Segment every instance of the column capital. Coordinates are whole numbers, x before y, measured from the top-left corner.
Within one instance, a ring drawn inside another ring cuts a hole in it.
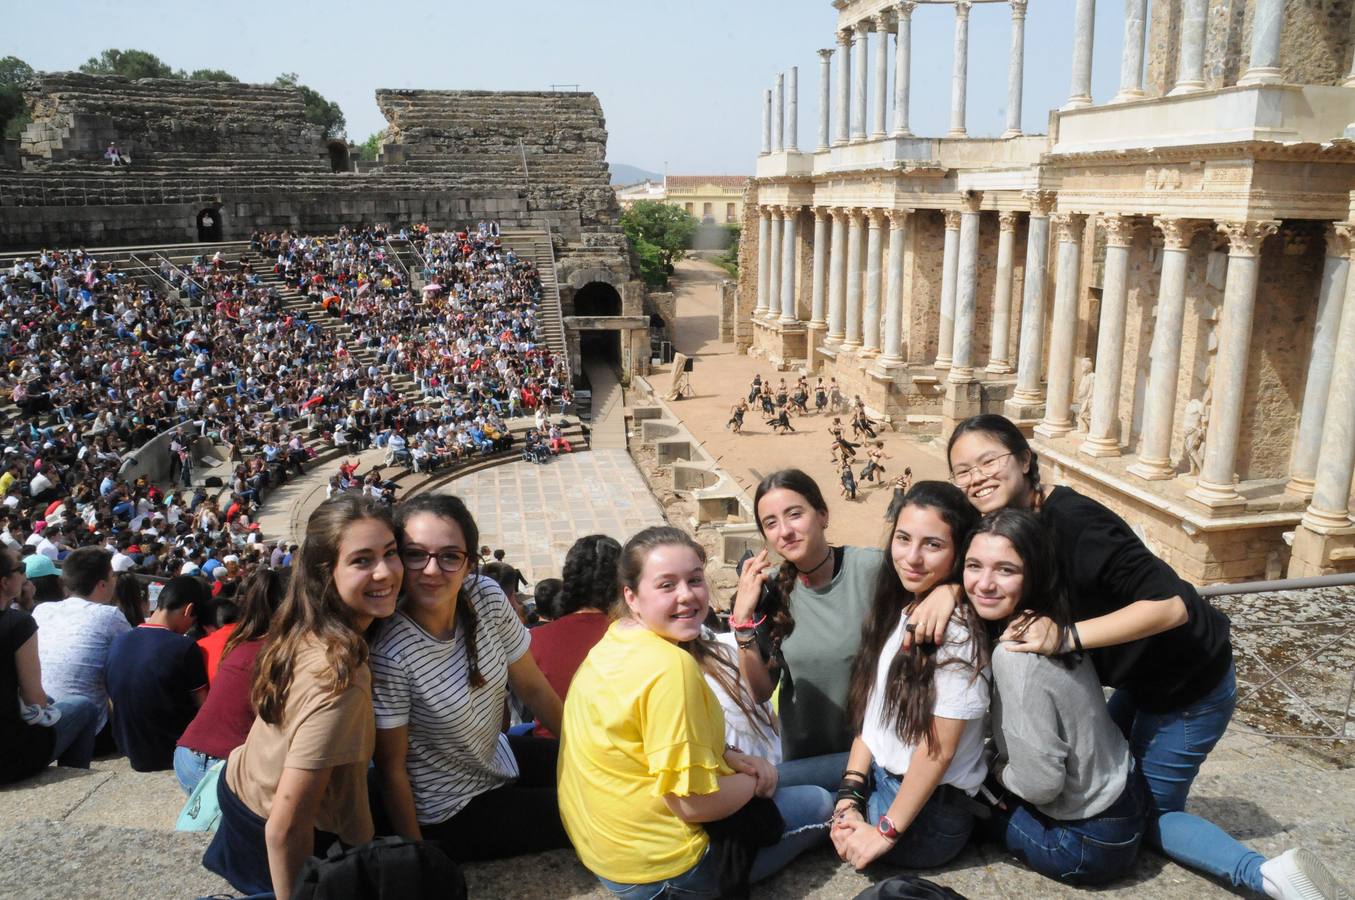
[[[1204,224],[1201,220],[1188,219],[1179,217],[1159,216],[1153,218],[1152,222],[1154,227],[1162,233],[1165,250],[1187,250],[1195,235]]]
[[[865,215],[866,209],[859,207],[845,207],[844,211],[848,220],[849,224],[859,224]]]
[[[769,204],[759,204],[759,214],[764,217],[770,220],[773,216],[773,206]]]
[[[945,225],[945,230],[951,230],[958,231],[960,227],[961,214],[959,210],[943,210]]]
[[[859,39],[865,39],[870,30],[870,19],[867,17],[855,22],[852,27],[855,31]]]
[[[1245,221],[1218,222],[1218,230],[1227,236],[1230,256],[1245,257],[1254,257],[1258,255],[1261,244],[1265,238],[1276,233],[1280,223],[1276,220],[1245,220]]]
[[[893,19],[893,14],[887,7],[882,9],[870,19],[874,22],[876,34],[886,34],[890,33]]]
[[[836,32],[836,41],[839,47],[846,48],[851,46],[853,29],[849,27]]]
[[[1022,196],[1029,205],[1031,217],[1048,217],[1056,205],[1057,199],[1057,192],[1049,191],[1032,190],[1023,192]]]
[[[1328,257],[1347,258],[1355,247],[1355,223],[1347,222],[1339,222],[1335,223],[1328,223],[1325,229],[1325,255]]]
[[[816,206],[812,209],[816,223],[828,220],[831,214],[831,210],[827,208]]]
[[[955,8],[957,19],[967,20],[969,16],[972,4],[967,0],[959,0],[955,4]]]
[[[906,224],[908,217],[915,211],[910,208],[891,208],[885,211],[893,228],[901,228]]]
[[[961,210],[966,213],[979,213],[983,195],[981,191],[966,191],[961,194],[960,203]]]
[[[816,51],[818,55],[825,64],[829,63],[836,50],[833,48],[824,48]]]
[[[910,18],[916,6],[915,0],[901,0],[894,5],[896,17],[899,19],[906,19]]]
[[[1103,214],[1098,216],[1098,221],[1105,232],[1107,246],[1116,247],[1127,247],[1132,244],[1136,223],[1134,217],[1116,214]]]
[[[1003,211],[999,213],[999,224],[1001,232],[1015,232],[1019,214],[1014,211]]]
[[[870,208],[865,211],[870,228],[880,228],[884,225],[887,215],[887,211],[879,208]]]
[[[1056,230],[1059,242],[1080,243],[1086,216],[1081,213],[1065,212],[1052,214],[1050,218]]]
[[[1013,19],[1025,19],[1027,12],[1028,0],[1009,0],[1009,4],[1011,8],[1011,15]]]

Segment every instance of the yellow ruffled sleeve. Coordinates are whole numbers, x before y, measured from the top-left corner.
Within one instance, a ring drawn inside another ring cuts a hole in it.
[[[651,794],[657,798],[667,794],[684,796],[715,793],[719,788],[719,776],[734,774],[723,758],[725,748],[723,711],[702,676],[698,665],[685,651],[677,650],[665,662],[670,663],[644,695],[641,716],[643,746],[649,773],[655,778]]]

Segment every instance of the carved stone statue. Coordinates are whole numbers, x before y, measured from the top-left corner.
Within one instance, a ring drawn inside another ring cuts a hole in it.
[[[1078,363],[1078,375],[1076,385],[1076,390],[1073,404],[1076,411],[1077,431],[1082,432],[1089,432],[1095,376],[1091,360],[1084,356]]]
[[[1208,410],[1201,399],[1192,399],[1187,404],[1184,416],[1184,460],[1188,465],[1190,475],[1198,475],[1202,469],[1203,454],[1208,422]]]

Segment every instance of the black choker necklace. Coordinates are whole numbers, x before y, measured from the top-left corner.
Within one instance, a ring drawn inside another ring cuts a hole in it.
[[[818,564],[814,567],[808,570],[799,572],[799,576],[801,581],[805,586],[809,586],[809,576],[829,562],[833,557],[833,548],[829,547],[825,558]]]

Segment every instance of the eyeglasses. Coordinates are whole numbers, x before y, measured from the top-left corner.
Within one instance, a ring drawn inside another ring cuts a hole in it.
[[[973,481],[976,476],[983,478],[991,477],[1000,469],[1002,460],[1013,455],[1012,451],[989,458],[971,467],[962,467],[951,472],[951,481],[957,485],[962,486],[967,485]]]
[[[414,570],[424,570],[430,558],[436,559],[437,565],[440,570],[447,573],[453,573],[459,570],[466,562],[468,554],[458,550],[448,550],[433,554],[421,549],[411,549],[403,551],[400,555],[405,566]]]

